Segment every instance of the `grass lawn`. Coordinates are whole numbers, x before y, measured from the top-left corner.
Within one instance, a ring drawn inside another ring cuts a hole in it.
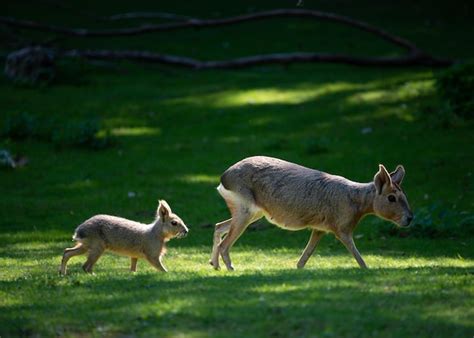
[[[56,83],[44,88],[16,87],[0,77],[0,122],[26,111],[38,125],[53,121],[67,132],[68,124],[97,118],[116,140],[113,147],[97,150],[70,147],[58,148],[48,141],[0,138],[0,147],[28,157],[30,163],[22,168],[0,172],[0,336],[199,336],[410,337],[471,337],[474,333],[474,241],[468,228],[472,227],[474,158],[472,122],[466,122],[443,129],[435,113],[439,102],[435,92],[435,70],[424,68],[363,68],[325,64],[258,67],[236,71],[192,71],[153,65],[61,62]],[[361,271],[346,249],[330,235],[325,237],[304,270],[296,270],[296,263],[309,237],[308,231],[288,232],[271,227],[244,233],[231,252],[236,272],[214,271],[208,264],[213,230],[209,225],[228,218],[226,206],[215,190],[221,173],[233,163],[245,157],[259,154],[274,156],[360,181],[370,181],[382,162],[392,171],[399,162],[407,168],[404,189],[420,223],[454,227],[465,224],[460,233],[435,238],[415,236],[413,231],[401,232],[372,216],[361,221],[355,241],[371,270]],[[69,38],[60,42],[62,46],[73,47],[147,49],[208,59],[219,59],[262,53],[303,50],[352,53],[356,55],[392,55],[401,51],[369,35],[328,23],[277,19],[215,29],[189,30],[127,38],[87,39]],[[159,273],[141,260],[136,274],[128,272],[129,259],[105,254],[95,267],[95,275],[85,275],[80,268],[84,258],[71,258],[68,277],[59,277],[57,273],[63,249],[70,246],[73,229],[92,214],[107,213],[149,223],[153,219],[159,198],[164,198],[191,228],[188,238],[170,241],[165,261],[169,274]],[[304,7],[332,11],[372,23],[411,40],[435,55],[471,59],[474,53],[472,17],[473,5],[459,1],[438,4],[430,2],[361,2],[339,1],[308,4]],[[201,17],[217,17],[293,5],[282,1],[240,2],[232,7],[223,2],[155,3],[142,1],[92,2],[68,1],[69,7],[57,7],[55,2],[8,1],[2,14],[79,27],[106,27],[89,16],[151,10]],[[12,50],[6,41],[0,44],[2,54]],[[31,37],[47,39],[49,35],[24,34]]]

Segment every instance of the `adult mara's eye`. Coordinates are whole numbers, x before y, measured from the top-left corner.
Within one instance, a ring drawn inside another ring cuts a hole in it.
[[[173,226],[177,226],[178,224],[178,222],[176,221],[171,221],[171,223]]]
[[[396,202],[396,197],[393,195],[389,195],[388,198],[389,202]]]

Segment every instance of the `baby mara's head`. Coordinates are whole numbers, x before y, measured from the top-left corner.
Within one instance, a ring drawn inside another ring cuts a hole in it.
[[[174,238],[183,238],[188,234],[189,230],[181,218],[177,215],[173,213],[168,203],[164,200],[160,200],[157,210],[157,214],[156,223],[161,225],[162,233],[166,241]]]

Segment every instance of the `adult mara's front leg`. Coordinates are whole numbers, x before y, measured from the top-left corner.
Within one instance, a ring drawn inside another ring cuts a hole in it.
[[[337,237],[352,254],[358,263],[360,267],[364,269],[368,267],[367,266],[365,262],[361,256],[355,244],[351,233],[348,234],[344,233],[345,234],[341,234]]]
[[[164,266],[163,264],[160,256],[156,254],[147,254],[146,257],[147,261],[154,267],[158,270],[163,272],[167,272],[167,270]]]

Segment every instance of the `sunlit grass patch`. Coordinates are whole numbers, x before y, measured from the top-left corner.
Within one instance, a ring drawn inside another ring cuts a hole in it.
[[[290,249],[284,248],[262,249],[255,247],[241,246],[237,245],[232,252],[232,257],[237,274],[268,273],[273,273],[278,271],[295,269],[299,257],[303,247]],[[363,253],[364,258],[372,271],[397,269],[402,270],[411,270],[431,268],[474,268],[474,260],[469,258],[440,256],[428,257],[409,255],[406,251],[394,252],[387,250],[382,250],[381,254]],[[37,242],[10,244],[2,248],[0,262],[17,267],[14,274],[22,271],[21,266],[36,266],[45,269],[45,273],[51,272],[48,264],[59,265],[64,248],[73,246],[75,242],[64,241],[60,242]],[[210,255],[210,246],[182,247],[175,240],[169,244],[168,252],[164,260],[170,271],[188,273],[200,273],[204,270],[212,272],[212,268],[208,263]],[[336,253],[331,253],[325,250],[321,253],[316,253],[307,263],[306,270],[317,271],[324,271],[359,268],[350,254],[339,249]],[[111,253],[106,253],[99,261],[96,269],[102,273],[110,268],[114,270],[129,271],[129,258]],[[144,260],[140,260],[140,271],[157,271]],[[73,267],[85,261],[85,255],[73,257],[70,262]],[[222,273],[226,274],[224,264]]]
[[[226,108],[253,105],[282,104],[291,105],[295,105],[316,99],[325,95],[356,89],[358,85],[350,83],[340,82],[335,82],[322,85],[301,85],[294,89],[276,88],[260,88],[244,90],[229,90],[217,92],[209,94],[202,94],[167,100],[167,104],[206,105],[218,108]]]
[[[431,80],[408,81],[404,84],[383,89],[371,88],[349,96],[345,101],[349,104],[371,103],[369,104],[381,103],[385,104],[408,101],[408,100],[434,92],[434,80],[430,79]]]
[[[116,128],[112,128],[110,131],[111,134],[115,136],[139,136],[154,135],[158,135],[161,133],[161,129],[157,128],[143,127],[120,127]]]
[[[190,183],[207,183],[218,184],[220,177],[221,176],[214,175],[196,174],[194,175],[185,175],[178,178],[178,180],[183,182]]]
[[[356,86],[349,83],[330,83],[330,84],[315,86],[302,86],[296,89],[263,88],[250,90],[241,91],[226,93],[222,93],[217,99],[215,103],[217,107],[230,107],[246,105],[285,104],[291,105],[300,104],[312,100],[314,100],[324,95],[330,94],[352,89]]]

